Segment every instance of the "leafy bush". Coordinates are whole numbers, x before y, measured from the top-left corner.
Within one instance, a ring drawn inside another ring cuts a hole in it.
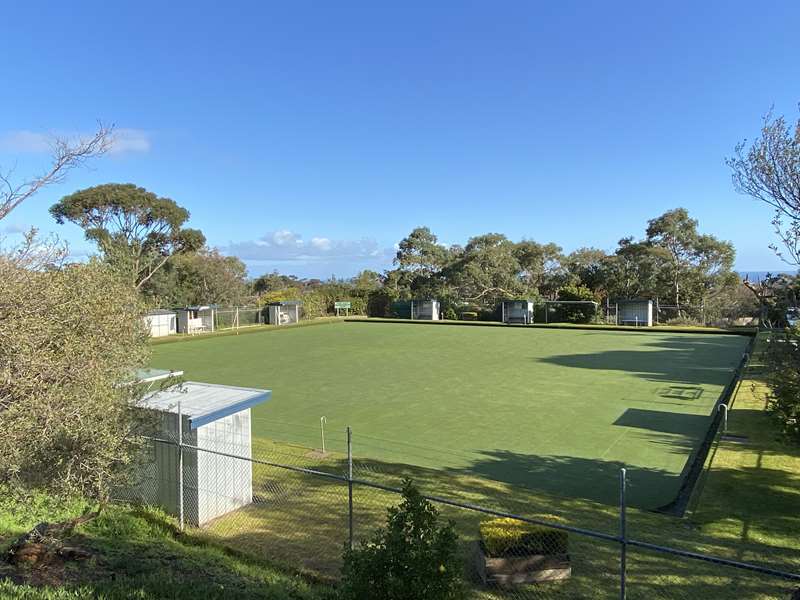
[[[498,518],[481,522],[479,527],[482,541],[489,556],[549,555],[568,553],[568,532],[561,530],[531,524],[509,518]]]
[[[0,480],[24,487],[41,487],[54,492],[83,495],[94,500],[106,501],[110,490],[127,476],[137,451],[137,428],[142,424],[134,407],[142,395],[136,386],[122,386],[148,359],[147,333],[142,322],[143,309],[133,286],[119,279],[110,268],[94,260],[82,265],[52,266],[45,270],[33,270],[0,255],[0,296],[3,306],[0,312],[0,432]]]
[[[442,315],[444,319],[449,320],[456,320],[457,318],[457,314],[454,308],[452,307],[449,307],[445,308]]]
[[[767,380],[771,389],[768,405],[769,410],[775,415],[780,422],[785,435],[796,442],[800,443],[800,336],[796,330],[787,330],[787,332],[778,334],[771,334],[769,342],[769,347],[766,355],[768,371]]]
[[[466,311],[461,313],[461,316],[462,320],[471,321],[476,321],[478,318],[478,313],[474,311]]]
[[[566,305],[556,305],[557,319],[563,321],[574,323],[589,323],[595,318],[597,310],[590,305]],[[586,287],[585,286],[565,286],[558,291],[558,300],[563,301],[596,301],[594,292]]]
[[[342,574],[341,597],[346,600],[457,600],[465,597],[465,587],[461,579],[463,568],[457,549],[457,538],[453,523],[440,524],[438,512],[407,479],[403,487],[403,501],[400,506],[389,508],[386,527],[378,530],[371,541],[361,543],[359,548],[345,550]]]
[[[319,292],[310,292],[303,295],[301,299],[303,303],[303,318],[308,319],[312,319],[325,316],[328,314],[328,300],[325,295]]]
[[[367,299],[367,304],[366,315],[373,317],[388,317],[390,314],[391,305],[395,298],[395,296],[386,289],[379,289],[369,293]]]

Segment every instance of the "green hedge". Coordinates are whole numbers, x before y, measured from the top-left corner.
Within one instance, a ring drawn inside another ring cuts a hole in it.
[[[480,525],[480,534],[485,548],[489,556],[549,555],[564,554],[568,552],[568,535],[566,531],[531,524],[508,518],[499,518],[483,521]]]

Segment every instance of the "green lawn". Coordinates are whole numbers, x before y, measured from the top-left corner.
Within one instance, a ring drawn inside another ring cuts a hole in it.
[[[272,401],[254,410],[253,435],[264,439],[284,441],[310,448],[320,447],[319,419],[326,416],[327,448],[342,451],[345,425],[353,426],[355,452],[358,458],[414,465],[526,487],[545,493],[612,504],[616,502],[618,468],[629,467],[631,505],[648,508],[665,505],[675,497],[689,459],[708,428],[710,410],[730,379],[749,338],[729,335],[490,327],[429,326],[404,324],[351,322],[153,346],[153,367],[185,370],[187,379],[272,389]]]

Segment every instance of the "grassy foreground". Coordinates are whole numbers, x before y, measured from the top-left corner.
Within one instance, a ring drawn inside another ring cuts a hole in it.
[[[113,600],[120,599],[155,600],[159,599],[192,600],[199,598],[261,600],[322,600],[330,591],[294,574],[278,570],[261,560],[240,556],[191,534],[179,534],[174,519],[155,509],[110,506],[100,517],[76,529],[67,544],[89,550],[93,556],[89,560],[54,564],[33,568],[14,568],[0,560],[0,597],[4,600]],[[66,503],[58,502],[41,495],[33,495],[21,501],[12,500],[6,495],[0,503],[0,549],[3,553],[12,540],[41,521],[56,522],[81,514],[83,507],[80,502]]]

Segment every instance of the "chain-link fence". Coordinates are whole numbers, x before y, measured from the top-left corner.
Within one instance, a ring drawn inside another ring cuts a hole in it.
[[[266,318],[263,313],[263,309],[255,307],[223,307],[214,309],[214,331],[235,329],[257,325],[266,324]]]
[[[734,540],[723,540],[676,528],[676,518],[627,508],[628,477],[624,469],[608,484],[618,487],[619,505],[578,504],[503,486],[487,479],[452,476],[443,471],[377,462],[353,451],[349,427],[346,440],[328,439],[315,449],[259,438],[247,449],[238,446],[207,448],[201,442],[187,443],[187,435],[148,439],[144,467],[139,483],[121,495],[119,499],[159,505],[179,517],[182,526],[195,528],[195,535],[329,582],[338,579],[344,548],[370,539],[378,526],[385,525],[387,508],[399,504],[404,479],[411,476],[424,495],[456,526],[466,578],[476,599],[599,598],[734,598],[739,599],[792,598],[800,587],[800,558],[775,555],[764,565]],[[495,524],[531,528],[534,541],[519,547],[495,544],[490,531]]]

